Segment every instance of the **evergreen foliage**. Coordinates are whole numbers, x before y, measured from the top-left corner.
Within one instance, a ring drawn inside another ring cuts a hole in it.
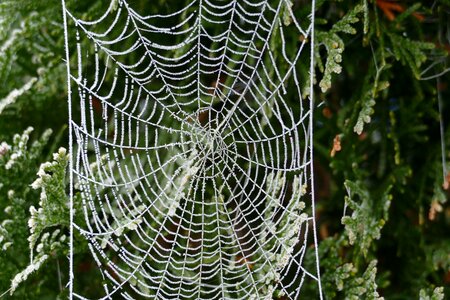
[[[320,234],[319,251],[324,291],[327,299],[442,299],[450,295],[450,208],[447,200],[450,194],[450,126],[448,55],[450,47],[450,1],[368,0],[356,1],[320,0],[316,4],[316,36],[315,53],[316,73],[315,150],[317,213]],[[63,33],[60,2],[22,0],[0,2],[0,152],[0,293],[5,292],[10,299],[54,299],[66,296],[69,215],[67,189],[67,155],[63,147],[67,147],[67,99]],[[83,291],[94,297],[100,285],[94,263],[81,261],[77,272],[83,273]],[[67,3],[81,14],[98,15],[101,1],[81,0]],[[285,10],[291,10],[300,18],[308,13],[307,1],[286,1]],[[154,11],[169,5],[182,6],[184,1],[143,1],[133,1]],[[87,256],[88,246],[84,239],[75,236],[76,249]],[[302,293],[307,300],[315,291],[306,286]],[[292,37],[292,47],[304,37]],[[273,291],[273,299],[284,299],[277,291]],[[276,189],[268,184],[267,190],[276,195]],[[314,264],[314,257],[306,256],[307,263]],[[75,195],[74,203],[79,203],[80,195]],[[441,152],[442,143],[448,147]],[[133,223],[126,227],[133,231]],[[439,135],[442,124],[444,135]],[[286,17],[283,23],[291,24]],[[270,43],[281,42],[275,38]],[[272,292],[268,284],[266,292]]]

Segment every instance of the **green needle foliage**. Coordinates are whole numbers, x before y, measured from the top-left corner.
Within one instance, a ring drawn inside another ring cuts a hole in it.
[[[327,299],[443,299],[450,294],[450,208],[447,200],[450,194],[450,119],[448,57],[450,46],[450,4],[449,0],[421,1],[397,0],[328,1],[318,0],[316,4],[315,59],[315,156],[319,250],[323,289]],[[0,2],[0,290],[9,299],[53,299],[67,297],[69,216],[68,209],[67,155],[63,147],[67,147],[67,98],[62,14],[59,1],[20,0]],[[78,290],[94,297],[101,283],[95,265],[80,259],[76,272],[83,275]],[[72,9],[87,16],[98,16],[101,1],[81,0],[67,3]],[[132,3],[155,12],[170,5],[182,7],[186,1],[142,1]],[[287,1],[284,10],[292,10],[299,19],[308,17],[308,1]],[[88,246],[84,239],[75,235],[74,241],[79,257],[88,256]],[[302,292],[304,299],[310,299],[315,292],[312,287],[305,286]],[[293,51],[302,36],[294,36],[286,42]],[[306,264],[315,264],[310,250],[305,258]],[[273,299],[284,299],[278,291],[273,292]],[[283,20],[285,25],[294,26],[286,16]],[[269,42],[273,45],[280,41],[275,37]],[[261,288],[267,293],[272,292],[269,286]],[[133,230],[134,224],[130,223],[126,230]],[[77,193],[73,203],[80,203]],[[298,100],[292,97],[293,106]],[[307,93],[307,83],[302,89]]]

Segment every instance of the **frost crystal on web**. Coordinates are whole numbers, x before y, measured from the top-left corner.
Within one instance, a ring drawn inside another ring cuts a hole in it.
[[[314,286],[319,299],[321,292],[314,213],[314,200],[312,158],[312,53],[314,0],[296,3],[288,0],[248,0],[226,1],[213,0],[173,1],[142,5],[132,1],[117,0],[97,10],[99,16],[77,13],[77,6],[67,7],[63,1],[69,95],[71,174],[71,264],[69,285],[71,298],[136,299],[299,299],[302,290]],[[87,265],[97,268],[102,285],[90,295],[78,294],[82,271]],[[86,240],[93,262],[80,261],[74,236]],[[311,8],[309,15],[297,15],[295,5],[306,5]]]

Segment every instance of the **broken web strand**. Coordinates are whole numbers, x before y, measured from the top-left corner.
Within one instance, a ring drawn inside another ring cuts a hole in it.
[[[82,21],[66,10],[63,0],[69,87],[73,82],[77,87],[81,110],[81,123],[77,124],[70,113],[70,125],[76,136],[78,149],[71,166],[77,182],[71,179],[71,187],[81,191],[86,228],[74,222],[73,199],[71,194],[71,230],[75,229],[90,240],[89,247],[105,281],[105,299],[119,292],[125,298],[133,299],[129,292],[142,296],[162,298],[185,297],[189,294],[206,299],[212,294],[224,298],[270,297],[275,288],[293,300],[298,298],[305,277],[317,280],[321,297],[313,198],[312,217],[301,216],[291,204],[300,205],[301,192],[288,203],[288,189],[300,189],[301,183],[310,181],[311,192],[314,197],[312,174],[312,94],[308,108],[304,110],[295,66],[304,46],[304,41],[292,61],[287,57],[280,10],[286,7],[300,33],[313,39],[313,13],[308,30],[304,31],[294,17],[288,1],[279,1],[275,8],[268,2],[233,1],[222,5],[203,0],[190,2],[185,8],[173,13],[141,16],[124,1],[113,1],[105,14],[95,21]],[[95,44],[95,75],[91,86],[87,75],[83,76],[81,41],[82,34]],[[308,272],[301,264],[306,250],[309,222],[313,225],[317,275]],[[289,77],[293,77],[300,99],[301,115],[298,122],[283,97]],[[69,61],[67,16],[77,28],[77,76],[72,75]],[[282,75],[268,43],[276,29],[281,33],[283,57],[290,67]],[[186,40],[179,44],[168,46],[151,42],[144,33],[187,34]],[[280,236],[297,219],[297,231],[305,227],[302,240],[298,232],[294,244],[303,243],[299,252],[292,254],[293,246]],[[215,57],[205,56],[204,51],[222,52],[204,45],[201,38],[219,41],[226,36],[222,54]],[[185,20],[170,28],[160,28],[150,23],[152,19],[168,19],[185,14]],[[201,22],[215,24],[229,24],[228,29],[223,35],[211,36]],[[211,88],[203,84],[209,67],[219,69],[211,97]],[[102,96],[102,85],[108,82],[108,63],[115,66],[110,92]],[[109,15],[114,15],[112,25],[101,34],[89,29],[107,20]],[[121,56],[129,56],[143,47],[142,58],[130,65],[121,61]],[[73,232],[71,232],[71,258],[70,295],[79,298],[84,298],[73,292]],[[235,32],[245,32],[234,19],[238,15],[252,37],[241,40]],[[103,125],[98,127],[93,96],[101,103]],[[125,42],[134,35],[136,40],[127,50],[114,50],[112,45]],[[179,57],[162,55],[156,50],[173,51],[182,50],[191,44],[195,44]],[[281,282],[292,266],[301,281]],[[286,182],[287,173],[300,171],[295,184]],[[122,73],[124,77],[123,95],[114,95]],[[122,13],[127,15],[123,29],[117,36],[113,28],[120,26]],[[220,268],[219,282],[215,285],[207,281],[217,275],[212,264]],[[107,56],[102,76],[100,71],[99,52]],[[171,118],[182,125],[174,128],[164,122],[164,118]],[[297,130],[299,126],[303,129],[304,151],[302,157],[299,141],[302,137]],[[119,265],[111,259],[108,250],[117,254],[122,261]],[[149,260],[164,265],[162,273],[149,264]],[[158,136],[173,134],[172,141],[160,142]],[[147,87],[152,80],[161,80],[161,88]],[[207,111],[207,126],[201,125],[200,115]],[[191,241],[200,254],[191,254]],[[291,124],[284,124],[283,113],[288,115]],[[248,148],[242,152],[235,144],[244,144]],[[289,259],[280,264],[281,252]],[[88,153],[94,153],[95,161],[90,163]],[[189,13],[197,4],[198,18],[193,17],[197,11]],[[218,98],[223,106],[214,110]],[[266,113],[263,108],[271,105],[272,112]],[[270,238],[260,238],[268,229]],[[198,20],[189,28],[188,19]],[[287,152],[288,135],[292,153]],[[275,70],[274,81],[268,69]],[[154,144],[149,143],[152,128]],[[264,13],[273,14],[269,22]],[[222,74],[231,80],[222,82]],[[206,190],[213,185],[213,195]],[[168,71],[172,67],[186,70]],[[213,263],[206,261],[218,255]],[[248,12],[255,7],[261,12]],[[282,127],[283,132],[277,132],[276,126]],[[208,18],[225,17],[219,21]],[[272,64],[266,67],[266,57]],[[107,135],[112,127],[113,137]],[[69,95],[69,106],[74,104]],[[106,39],[114,33],[115,39]],[[238,65],[238,71],[229,67]],[[242,288],[233,280],[242,282]],[[112,120],[107,119],[112,110]],[[188,65],[196,58],[196,64]],[[215,229],[208,229],[214,223]]]

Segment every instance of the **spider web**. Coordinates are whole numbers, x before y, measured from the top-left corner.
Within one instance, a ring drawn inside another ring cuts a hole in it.
[[[179,1],[167,1],[156,13],[124,0],[112,1],[100,16],[78,15],[63,2],[69,96],[71,176],[70,298],[133,299],[140,298],[163,299],[298,299],[303,287],[315,285],[318,297],[322,298],[315,227],[312,158],[312,95],[312,71],[312,53],[314,0],[310,4],[312,14],[296,19],[291,1],[277,0],[270,1],[246,0],[233,1],[205,0],[189,1],[179,10]],[[91,265],[96,267],[101,285],[92,295],[81,295],[83,271]],[[80,245],[75,240],[86,240],[93,263],[86,262],[78,254]],[[314,262],[307,268],[304,260],[310,250]]]

